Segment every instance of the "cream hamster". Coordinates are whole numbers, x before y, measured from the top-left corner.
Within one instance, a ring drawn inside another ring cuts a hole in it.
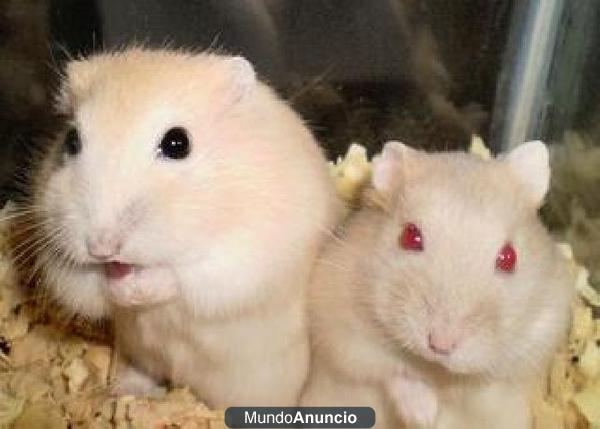
[[[309,303],[313,354],[311,372],[301,401],[302,405],[370,405],[376,407],[378,427],[396,427],[398,417],[408,427],[467,428],[473,427],[524,428],[530,426],[526,394],[545,367],[568,327],[570,298],[572,286],[565,262],[536,214],[548,189],[550,173],[546,145],[531,141],[492,161],[459,152],[428,154],[391,141],[374,161],[371,185],[365,192],[363,208],[351,216],[340,232],[340,238],[329,243],[316,269],[309,292]]]
[[[304,294],[319,246],[337,219],[337,205],[323,154],[301,119],[272,90],[256,79],[252,65],[242,57],[132,48],[119,52],[102,54],[68,63],[58,102],[59,111],[68,117],[69,127],[51,144],[35,176],[31,208],[38,221],[37,233],[46,244],[38,247],[42,275],[52,294],[62,305],[90,318],[113,318],[117,348],[130,364],[119,379],[118,391],[153,392],[158,380],[168,379],[176,385],[188,385],[211,406],[250,405],[295,405],[306,375],[309,356]]]

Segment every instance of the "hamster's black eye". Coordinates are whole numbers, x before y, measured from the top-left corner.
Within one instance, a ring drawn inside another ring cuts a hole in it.
[[[71,156],[77,155],[81,150],[81,141],[78,133],[75,128],[70,128],[65,137],[64,144],[64,149],[67,154]]]
[[[188,156],[190,152],[190,142],[186,130],[180,127],[172,128],[166,132],[161,141],[159,147],[159,156],[176,160],[182,159]]]

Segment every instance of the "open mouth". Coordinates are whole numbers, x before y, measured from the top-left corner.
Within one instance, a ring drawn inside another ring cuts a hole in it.
[[[171,269],[160,265],[143,265],[121,261],[111,260],[103,263],[102,267],[106,281],[106,289],[108,297],[115,304],[122,307],[130,307],[162,303],[171,299],[179,294],[179,289],[176,277]]]
[[[109,280],[118,280],[123,278],[132,273],[134,269],[134,265],[120,262],[116,261],[111,261],[103,264],[105,273]]]

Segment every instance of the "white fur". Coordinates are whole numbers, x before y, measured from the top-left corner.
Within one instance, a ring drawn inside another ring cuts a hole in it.
[[[335,399],[356,395],[378,411],[378,427],[397,427],[396,417],[408,427],[526,429],[531,421],[526,400],[529,391],[544,374],[552,354],[566,332],[572,286],[562,257],[538,219],[531,201],[530,189],[522,180],[524,171],[516,167],[514,158],[485,161],[464,153],[427,154],[410,150],[410,156],[405,156],[403,147],[395,143],[385,149],[383,158],[394,160],[386,174],[398,177],[393,188],[368,189],[363,208],[349,219],[339,240],[332,241],[321,258],[310,289],[310,308],[314,363],[301,404],[318,406],[324,397],[330,406],[348,402]],[[398,240],[406,223],[415,223],[422,232],[424,251],[402,250]],[[499,272],[495,267],[497,252],[508,241],[517,249],[518,260],[514,273]],[[526,146],[516,159],[534,159],[534,175],[543,178],[543,153],[537,144]],[[448,354],[435,353],[428,344],[432,332],[439,341],[452,340],[457,346]],[[394,159],[384,154],[396,149],[404,156]],[[533,180],[533,186],[538,185],[544,180]]]
[[[234,96],[234,100],[239,100],[249,94],[256,85],[256,75],[252,65],[245,58],[238,56],[227,59],[232,70],[232,79],[235,84],[232,88],[232,93]]]
[[[91,318],[112,317],[119,350],[134,368],[117,388],[126,391],[129,378],[133,392],[148,384],[149,376],[156,381],[167,378],[176,384],[188,385],[212,406],[251,405],[295,405],[308,367],[308,351],[304,291],[320,244],[336,220],[337,206],[324,159],[312,136],[292,110],[254,77],[252,66],[240,57],[133,49],[100,55],[69,64],[59,107],[79,130],[83,149],[76,157],[63,153],[61,135],[49,150],[37,177],[34,198],[44,234],[57,246],[41,250],[43,274],[54,296],[66,306]],[[107,278],[100,260],[89,255],[86,241],[95,237],[109,236],[111,250],[117,242],[120,253],[112,259],[135,266],[134,271],[123,278]],[[171,160],[156,155],[163,134],[172,127],[185,127],[192,142],[191,154],[183,160]]]
[[[397,142],[388,142],[384,147],[381,154],[374,156],[372,163],[372,170],[371,181],[374,188],[381,192],[390,192],[396,183],[398,178],[397,176],[400,172],[398,166],[402,161],[402,153],[407,148],[404,144]]]
[[[520,145],[507,154],[506,158],[515,175],[525,188],[532,203],[537,207],[541,206],[543,200],[548,190],[550,182],[550,173],[549,152],[545,144],[540,141],[531,141]]]

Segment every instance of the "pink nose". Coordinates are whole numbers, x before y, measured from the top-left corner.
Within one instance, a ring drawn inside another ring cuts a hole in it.
[[[98,259],[107,259],[118,254],[122,245],[119,240],[111,234],[102,233],[100,234],[94,234],[89,236],[86,241],[86,244],[89,255]]]
[[[434,352],[441,355],[449,355],[456,347],[457,342],[455,337],[450,334],[446,333],[442,333],[435,331],[431,331],[428,337],[428,344],[430,349]]]

